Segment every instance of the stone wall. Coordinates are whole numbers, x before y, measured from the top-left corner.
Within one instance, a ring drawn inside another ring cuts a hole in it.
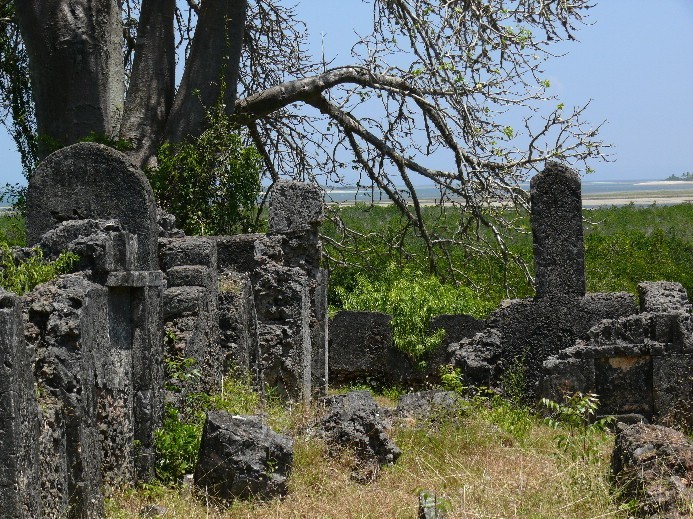
[[[271,191],[270,234],[214,237],[187,237],[175,229],[173,218],[157,210],[147,180],[118,153],[97,144],[79,144],[61,150],[42,163],[29,187],[28,227],[31,243],[40,247],[48,258],[67,250],[80,254],[78,273],[56,278],[20,298],[0,290],[0,427],[0,516],[11,518],[69,517],[103,517],[104,495],[116,486],[147,480],[155,475],[154,431],[161,425],[164,400],[181,403],[190,393],[219,391],[225,375],[248,373],[259,388],[271,387],[288,400],[309,400],[314,393],[326,393],[326,273],[320,267],[318,228],[323,215],[322,196],[318,189],[294,182],[278,182]],[[178,389],[170,371],[178,364],[193,370]]]

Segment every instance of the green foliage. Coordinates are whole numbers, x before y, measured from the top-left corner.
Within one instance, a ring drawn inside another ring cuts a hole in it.
[[[464,313],[474,315],[482,315],[487,308],[469,289],[442,283],[436,276],[425,274],[417,270],[403,269],[391,263],[375,280],[365,274],[357,274],[355,285],[350,292],[338,286],[337,291],[341,291],[340,297],[344,310],[363,310],[384,312],[392,316],[394,343],[401,350],[416,359],[440,345],[444,335],[444,330],[429,331],[430,320],[433,316],[449,313]]]
[[[25,218],[23,215],[16,213],[8,213],[0,215],[0,244],[5,244],[11,247],[14,246],[22,247],[26,245],[26,237]]]
[[[164,359],[164,367],[167,381],[165,385],[166,390],[174,392],[181,392],[185,383],[194,379],[198,379],[201,375],[200,371],[196,367],[196,362],[194,358],[179,355],[170,357]],[[174,340],[171,331],[166,331],[166,341]]]
[[[178,227],[191,235],[226,235],[253,231],[255,227],[256,206],[260,187],[261,157],[255,148],[243,146],[236,129],[222,112],[212,116],[209,128],[193,141],[175,145],[165,144],[158,152],[158,168],[147,171],[155,195],[161,207],[175,215]]]
[[[76,265],[79,259],[75,253],[63,253],[54,261],[43,260],[41,251],[37,249],[30,258],[24,261],[17,262],[13,259],[10,248],[3,242],[0,246],[0,286],[19,295],[26,293],[39,284],[46,282],[62,274],[70,272]]]
[[[162,482],[169,483],[176,483],[184,474],[192,472],[196,463],[202,434],[203,421],[197,420],[189,422],[182,421],[178,410],[167,404],[165,411],[165,415],[162,427],[155,432],[155,445],[157,453],[157,475]]]
[[[563,403],[558,403],[544,397],[540,402],[550,411],[550,416],[546,418],[547,423],[558,432],[556,436],[556,444],[559,449],[571,456],[572,460],[595,461],[599,455],[600,435],[605,431],[608,424],[613,421],[613,417],[606,417],[595,421],[595,415],[599,405],[599,400],[596,394],[576,392],[572,395],[566,395]]]
[[[462,393],[466,389],[463,383],[462,377],[463,377],[461,370],[451,365],[442,365],[440,368],[440,379],[441,385],[444,390]]]

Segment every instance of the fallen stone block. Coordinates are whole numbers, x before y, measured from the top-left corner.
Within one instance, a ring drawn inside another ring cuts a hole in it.
[[[629,425],[619,424],[617,428],[616,442],[611,461],[612,471],[616,482],[622,489],[624,499],[636,499],[640,504],[640,512],[648,516],[675,518],[691,517],[693,513],[693,444],[683,433],[663,426],[640,424]]]
[[[359,463],[354,469],[353,478],[362,482],[374,479],[379,466],[395,462],[402,453],[387,433],[389,426],[384,410],[380,408],[368,391],[353,391],[348,393],[325,398],[324,402],[327,408],[327,412],[319,422],[318,427],[324,435],[332,454],[338,454],[345,448],[352,449]]]
[[[266,426],[258,416],[236,416],[223,412],[209,412],[205,423],[198,462],[195,469],[194,481],[197,486],[213,497],[225,500],[258,498],[267,499],[287,495],[287,478],[290,474],[293,460],[293,440],[287,436],[276,433]]]

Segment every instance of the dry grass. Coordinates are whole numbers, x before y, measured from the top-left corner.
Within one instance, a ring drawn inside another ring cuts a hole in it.
[[[216,506],[209,498],[172,488],[154,487],[123,491],[109,500],[107,517],[115,519],[137,517],[142,508],[153,503],[167,507],[165,518],[354,518],[416,518],[418,492],[423,489],[437,492],[448,501],[450,518],[569,518],[628,517],[615,501],[607,480],[608,459],[614,440],[607,435],[600,439],[603,453],[595,462],[577,461],[555,448],[555,432],[536,419],[521,413],[493,410],[484,406],[474,408],[463,417],[437,426],[411,423],[397,427],[392,433],[403,454],[396,464],[383,469],[376,481],[364,486],[351,480],[351,461],[347,456],[337,459],[327,457],[324,442],[301,434],[296,438],[294,448],[294,466],[287,498],[268,502],[237,502],[227,508]]]

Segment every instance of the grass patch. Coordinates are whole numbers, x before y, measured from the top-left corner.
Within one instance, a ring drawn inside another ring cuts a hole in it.
[[[149,486],[134,490],[123,490],[110,498],[107,508],[107,518],[135,517],[146,505],[159,504],[168,508],[166,517],[205,518],[265,518],[324,517],[345,518],[416,517],[418,491],[425,490],[435,491],[450,503],[450,517],[522,517],[553,518],[628,517],[628,511],[618,504],[608,482],[609,457],[614,438],[607,432],[586,431],[599,453],[589,461],[567,455],[556,443],[562,427],[554,429],[541,418],[497,398],[480,396],[465,402],[457,418],[434,424],[399,424],[391,433],[403,453],[396,464],[384,468],[375,482],[364,486],[351,480],[351,461],[346,453],[342,458],[331,458],[323,441],[304,433],[296,433],[294,448],[294,466],[289,482],[289,495],[283,500],[277,499],[267,502],[235,502],[227,509],[203,496],[175,487]],[[284,418],[286,423],[304,420],[305,410],[292,409],[285,414],[301,416]]]

